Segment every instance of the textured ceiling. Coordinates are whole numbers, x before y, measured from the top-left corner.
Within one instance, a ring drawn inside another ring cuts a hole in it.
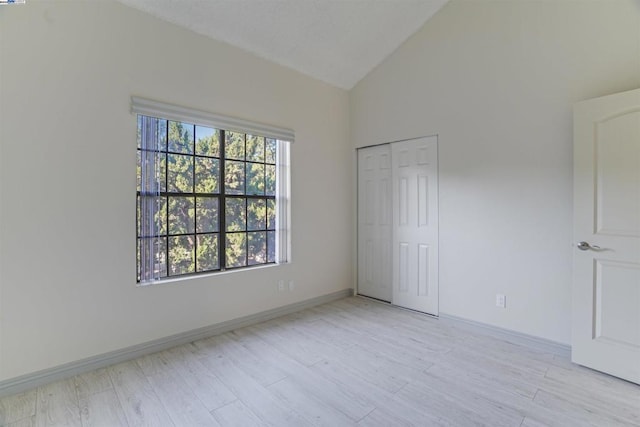
[[[345,89],[349,89],[381,62],[443,6],[447,0],[119,0],[120,2],[217,40],[223,41],[300,72]]]

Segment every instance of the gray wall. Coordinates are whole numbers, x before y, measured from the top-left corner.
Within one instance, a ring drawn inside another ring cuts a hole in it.
[[[565,343],[570,343],[572,236],[572,104],[577,101],[640,87],[640,0],[575,1],[568,0],[450,1],[430,21],[350,92],[351,135],[354,147],[432,134],[439,134],[440,164],[440,308],[441,312]],[[507,295],[507,309],[495,307],[495,294]]]
[[[44,2],[29,0],[25,5],[1,8],[0,13],[0,371],[0,380],[333,292],[351,287],[351,149],[348,140],[348,93],[269,62],[156,19],[112,1],[68,1]],[[132,95],[295,129],[296,141],[292,147],[292,264],[187,280],[157,286],[135,287],[136,117],[128,112]],[[295,280],[295,291],[277,292],[278,279]]]

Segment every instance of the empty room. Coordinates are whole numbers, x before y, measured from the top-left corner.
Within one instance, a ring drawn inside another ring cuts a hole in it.
[[[524,426],[640,426],[640,0],[0,0],[0,426]]]

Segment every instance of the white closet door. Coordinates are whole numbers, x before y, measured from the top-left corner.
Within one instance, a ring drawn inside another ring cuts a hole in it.
[[[391,144],[392,150],[393,204],[393,289],[392,302],[396,305],[431,314],[438,315],[438,155],[437,137],[433,136]]]
[[[391,272],[392,264],[391,242],[392,234],[391,159],[391,147],[387,144],[358,150],[358,293],[367,296],[390,302],[392,298],[392,276]]]

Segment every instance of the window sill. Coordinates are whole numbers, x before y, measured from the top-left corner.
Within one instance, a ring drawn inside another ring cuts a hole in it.
[[[284,262],[280,263],[275,263],[260,265],[224,270],[226,271],[216,271],[209,273],[202,273],[182,276],[163,278],[159,280],[148,282],[144,282],[136,283],[136,287],[141,288],[153,287],[156,285],[161,285],[172,284],[177,282],[181,282],[205,279],[213,277],[217,277],[230,274],[235,274],[277,267],[288,264],[288,262]]]

